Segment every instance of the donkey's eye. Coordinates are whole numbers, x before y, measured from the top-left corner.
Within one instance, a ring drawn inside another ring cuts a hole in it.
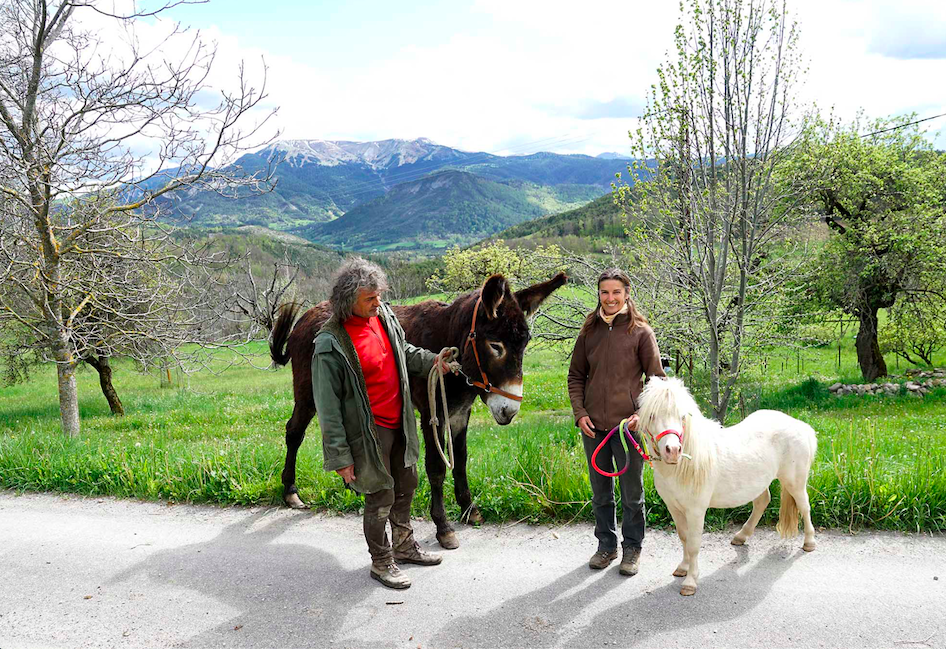
[[[502,343],[494,342],[490,342],[489,345],[490,350],[494,355],[498,357],[502,356],[505,352],[505,348]]]

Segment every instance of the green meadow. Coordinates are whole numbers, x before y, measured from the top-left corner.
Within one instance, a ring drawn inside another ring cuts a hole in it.
[[[137,374],[130,365],[116,363],[115,383],[128,415],[112,418],[91,368],[79,372],[82,434],[72,440],[61,435],[54,369],[40,368],[29,383],[0,388],[0,487],[20,491],[45,491],[225,505],[272,504],[281,502],[280,474],[284,457],[284,426],[292,411],[291,369],[256,369],[245,364],[228,367],[222,358],[219,370],[174,377],[174,385],[163,387],[159,376]],[[853,383],[858,375],[850,339],[844,341],[839,368],[837,346],[794,351],[774,349],[765,368],[757,365],[746,378],[738,406],[732,407],[729,424],[758,408],[777,408],[809,423],[819,432],[819,449],[809,485],[815,525],[850,530],[866,527],[917,532],[946,530],[946,390],[939,388],[923,398],[903,391],[897,396],[833,396],[826,388],[838,379]],[[577,430],[573,425],[565,383],[567,360],[560,351],[539,346],[528,351],[525,364],[525,401],[518,417],[509,426],[498,426],[479,401],[471,418],[469,475],[475,499],[487,520],[561,523],[592,519],[587,470]],[[315,509],[356,512],[362,501],[334,475],[322,471],[319,426],[314,420],[299,454],[298,480],[301,496]],[[649,525],[669,525],[669,515],[653,488],[650,469],[644,468]],[[709,511],[708,525],[716,528],[747,517],[749,508]],[[423,475],[414,505],[416,515],[427,515],[430,489]],[[773,523],[777,516],[778,484],[764,522]],[[453,519],[459,517],[448,478],[448,508]],[[264,344],[251,349],[265,366]]]

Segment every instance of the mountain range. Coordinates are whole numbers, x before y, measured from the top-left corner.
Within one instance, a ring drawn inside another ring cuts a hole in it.
[[[541,153],[518,156],[502,156],[481,152],[468,152],[437,144],[426,138],[411,140],[394,139],[372,142],[313,140],[284,140],[242,157],[233,166],[251,174],[274,167],[275,189],[263,194],[242,193],[238,198],[225,198],[210,191],[190,191],[173,197],[172,210],[193,226],[259,226],[295,234],[317,243],[334,247],[361,250],[430,247],[437,248],[456,243],[468,243],[518,223],[579,206],[609,191],[615,173],[626,170],[626,163],[617,158]]]

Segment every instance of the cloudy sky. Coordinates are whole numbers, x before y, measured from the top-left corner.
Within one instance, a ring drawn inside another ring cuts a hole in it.
[[[258,74],[265,59],[271,104],[280,108],[272,126],[280,128],[281,137],[362,140],[423,137],[466,150],[518,155],[543,150],[567,153],[627,152],[627,129],[633,129],[656,69],[670,48],[678,14],[676,1],[434,0],[365,1],[215,0],[203,5],[175,7],[165,17],[199,30],[219,46],[214,79],[226,84],[238,60],[245,60],[251,74]],[[946,3],[938,0],[795,0],[788,3],[801,27],[801,48],[810,68],[801,98],[849,118],[861,107],[872,117],[916,112],[920,118],[946,112]],[[946,117],[926,123],[939,146],[946,149]]]

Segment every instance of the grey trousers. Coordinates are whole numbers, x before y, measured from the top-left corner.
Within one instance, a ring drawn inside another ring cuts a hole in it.
[[[600,433],[593,439],[579,433],[582,439],[588,465],[593,495],[592,501],[595,518],[595,535],[598,540],[598,549],[606,551],[616,550],[618,543],[616,528],[616,513],[614,489],[614,478],[600,475],[592,466],[592,455],[607,433]],[[632,448],[630,465],[627,471],[618,478],[620,489],[622,509],[622,547],[641,548],[644,536],[645,522],[643,483],[643,458]],[[597,455],[596,462],[599,468],[611,473],[624,468],[627,453],[619,436],[615,433]]]
[[[410,521],[410,511],[412,499],[418,483],[416,464],[409,467],[404,467],[405,442],[403,429],[394,430],[376,426],[385,469],[391,474],[394,480],[394,488],[365,495],[364,520],[364,533],[373,564],[380,567],[392,560],[394,550],[407,551],[414,545],[413,532]],[[389,520],[391,524],[394,548],[389,540],[386,529]]]

